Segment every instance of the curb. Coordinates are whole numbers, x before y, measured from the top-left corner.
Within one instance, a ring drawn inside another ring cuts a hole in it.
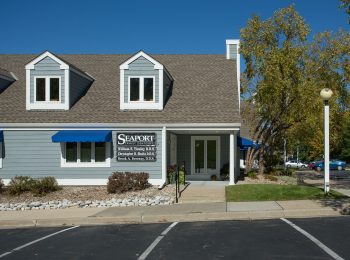
[[[27,227],[46,227],[61,226],[84,225],[97,225],[120,224],[138,224],[155,223],[180,222],[209,221],[240,220],[278,219],[286,217],[289,218],[303,218],[320,217],[341,216],[340,212],[329,209],[314,209],[309,210],[301,210],[267,211],[251,211],[229,212],[196,213],[172,215],[149,215],[114,217],[95,217],[48,219],[18,220],[4,220],[0,221],[0,228]]]

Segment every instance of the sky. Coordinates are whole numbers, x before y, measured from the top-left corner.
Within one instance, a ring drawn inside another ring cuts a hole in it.
[[[256,13],[264,19],[271,17],[274,11],[294,3],[297,10],[311,27],[311,34],[327,30],[336,31],[341,27],[346,30],[350,29],[344,9],[339,9],[339,0],[230,0],[202,0],[198,1],[184,0],[134,0],[130,1],[106,0],[85,1],[75,0],[36,0],[24,1],[15,0],[7,1],[3,0],[1,4],[0,22],[1,26],[0,53],[18,54],[22,53],[37,54],[47,50],[57,54],[68,53],[82,54],[86,53],[107,54],[131,54],[141,50],[151,54],[225,54],[225,39],[239,39],[240,29],[246,26],[248,20]]]

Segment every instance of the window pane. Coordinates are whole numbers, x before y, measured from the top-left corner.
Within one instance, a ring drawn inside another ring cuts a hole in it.
[[[50,81],[50,101],[59,101],[59,78],[51,78]]]
[[[46,96],[45,87],[45,78],[36,78],[36,101],[45,101],[45,94]]]
[[[153,101],[153,78],[144,78],[144,101]]]
[[[130,78],[130,101],[139,101],[140,99],[140,92],[139,83],[140,79],[138,78]]]
[[[77,162],[77,143],[75,142],[67,142],[66,145],[66,162]]]
[[[105,162],[106,158],[106,149],[105,147],[106,143],[102,142],[96,142],[95,145],[95,162]]]
[[[207,143],[207,168],[210,169],[215,170],[216,168],[216,140],[208,140]]]
[[[196,140],[195,143],[195,173],[204,173],[204,140]]]
[[[83,162],[91,162],[91,143],[87,142],[82,142],[81,145],[81,156],[80,161]]]

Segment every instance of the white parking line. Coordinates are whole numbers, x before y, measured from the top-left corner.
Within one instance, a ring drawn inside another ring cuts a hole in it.
[[[41,241],[50,237],[54,236],[63,232],[71,230],[80,227],[78,226],[74,226],[69,228],[68,228],[48,235],[30,242],[18,247],[13,249],[10,251],[4,253],[0,255],[0,258],[2,258],[16,251],[18,251],[24,248]]]
[[[146,259],[146,258],[156,246],[164,237],[174,226],[178,224],[178,222],[173,222],[170,226],[163,231],[160,236],[157,237],[153,242],[142,254],[138,259],[138,260],[142,260]]]
[[[284,218],[281,218],[281,220],[285,222],[301,233],[308,238],[317,245],[329,255],[334,259],[340,260],[344,260],[344,259],[329,248],[316,238],[292,222]]]

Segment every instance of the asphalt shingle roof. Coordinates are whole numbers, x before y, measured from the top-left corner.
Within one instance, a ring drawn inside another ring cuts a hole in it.
[[[0,58],[0,67],[15,73],[18,79],[4,91],[0,95],[0,123],[240,123],[238,100],[236,72],[236,61],[226,59],[225,55],[153,55],[151,56],[165,66],[174,79],[172,94],[165,106],[163,111],[148,110],[123,111],[119,110],[119,65],[132,56],[130,55],[57,55],[71,64],[92,76],[95,80],[85,95],[80,98],[69,111],[50,110],[46,111],[26,111],[26,86],[25,65],[38,55],[18,55],[2,54]]]

